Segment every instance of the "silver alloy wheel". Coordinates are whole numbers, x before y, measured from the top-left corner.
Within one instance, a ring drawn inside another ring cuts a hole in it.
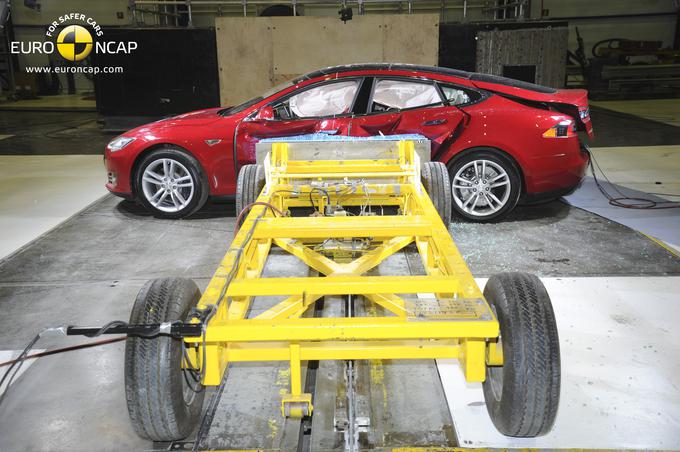
[[[506,171],[498,164],[490,160],[481,159],[470,162],[461,167],[454,176],[452,182],[452,191],[453,199],[460,209],[472,216],[483,217],[496,213],[507,204],[511,191],[510,178]]]
[[[148,165],[144,171],[142,177],[142,190],[147,201],[155,208],[164,212],[174,213],[182,210],[190,203],[193,198],[195,190],[193,178],[187,168],[181,163],[175,160],[168,158],[161,158]]]

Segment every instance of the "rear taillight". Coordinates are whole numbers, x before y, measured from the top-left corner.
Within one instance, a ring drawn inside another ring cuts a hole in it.
[[[576,126],[574,121],[570,120],[563,120],[553,126],[541,135],[545,138],[567,138],[571,137],[576,136]]]

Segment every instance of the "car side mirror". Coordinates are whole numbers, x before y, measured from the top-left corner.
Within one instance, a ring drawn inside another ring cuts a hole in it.
[[[274,111],[272,107],[270,106],[263,106],[257,113],[254,119],[259,120],[263,120],[267,121],[275,119],[274,118]]]

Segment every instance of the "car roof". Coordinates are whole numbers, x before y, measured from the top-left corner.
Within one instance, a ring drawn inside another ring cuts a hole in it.
[[[556,93],[557,89],[500,76],[459,70],[450,68],[432,66],[397,63],[362,63],[360,64],[354,64],[329,67],[317,70],[301,76],[293,80],[293,84],[321,76],[353,71],[415,71],[452,76],[469,80],[509,86],[541,93]]]

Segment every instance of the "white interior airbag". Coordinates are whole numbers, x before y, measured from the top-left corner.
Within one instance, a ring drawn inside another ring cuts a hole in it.
[[[349,112],[353,100],[355,96],[359,81],[353,80],[351,81],[341,82],[328,84],[307,90],[303,92],[293,96],[289,100],[289,106],[294,115],[298,117],[314,117],[338,115]]]
[[[441,102],[439,94],[434,86],[430,84],[408,82],[393,80],[382,80],[377,83],[374,93],[373,101],[391,108],[404,109],[433,104]]]

